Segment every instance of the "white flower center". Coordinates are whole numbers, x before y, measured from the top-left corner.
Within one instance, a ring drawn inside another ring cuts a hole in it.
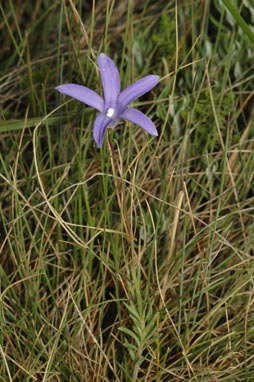
[[[115,112],[113,108],[109,108],[106,113],[106,116],[110,118],[113,117],[113,116]]]

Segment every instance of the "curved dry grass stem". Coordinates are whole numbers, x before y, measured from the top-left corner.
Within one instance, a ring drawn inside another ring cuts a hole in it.
[[[72,0],[68,0],[69,3],[75,18],[77,22],[81,29],[83,36],[84,39],[87,46],[89,46],[89,37],[83,22]],[[95,54],[93,49],[91,49],[91,51],[94,61],[96,58],[96,54]]]
[[[177,241],[176,239],[177,227],[178,227],[180,210],[182,205],[184,195],[184,191],[180,191],[177,197],[176,206],[176,210],[175,208],[174,214],[171,233],[169,236],[169,248],[168,253],[165,264],[164,266],[166,270],[162,283],[162,293],[164,300],[168,286],[168,280],[172,256],[173,256],[173,251]],[[162,300],[159,307],[160,310],[162,307]]]
[[[64,103],[65,104],[59,106],[46,115],[36,126],[33,133],[33,147],[34,161],[37,178],[39,182],[42,194],[46,203],[48,206],[50,210],[55,217],[57,221],[70,236],[76,244],[77,244],[83,248],[87,249],[88,248],[87,243],[84,243],[79,237],[66,223],[50,202],[45,190],[40,174],[37,157],[37,152],[36,148],[37,146],[36,141],[37,131],[41,125],[49,116],[53,114],[64,105],[71,101],[68,101]]]
[[[13,382],[13,381],[10,370],[8,364],[5,354],[2,348],[1,343],[0,345],[0,352],[2,356],[5,367],[8,375],[9,381],[9,382]]]

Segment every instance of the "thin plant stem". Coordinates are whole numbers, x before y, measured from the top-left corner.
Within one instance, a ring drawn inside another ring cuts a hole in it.
[[[119,175],[121,180],[121,186],[122,198],[123,204],[124,214],[122,213],[124,223],[126,231],[129,237],[130,244],[132,244],[132,237],[131,226],[128,217],[128,212],[126,198],[125,188],[123,179],[123,175],[119,161],[116,153],[113,146],[110,138],[110,134],[107,135],[108,139],[109,146],[110,148],[112,153],[115,160],[116,166],[118,170]],[[121,211],[122,211],[122,207],[120,202],[120,198],[118,198],[119,206]]]

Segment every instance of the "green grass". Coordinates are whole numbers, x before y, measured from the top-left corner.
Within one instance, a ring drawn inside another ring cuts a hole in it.
[[[16,2],[9,0],[0,5],[0,74],[0,194],[0,238],[0,382],[39,381],[69,382],[86,381],[206,381],[254,381],[254,375],[254,214],[254,155],[253,50],[254,4],[249,0],[240,5],[235,1],[125,1],[40,1],[36,7],[30,1]],[[96,60],[101,51],[107,53],[116,63],[120,71],[122,88],[148,74],[158,74],[162,81],[151,91],[134,104],[153,120],[159,132],[158,138],[150,136],[137,126],[123,120],[114,130],[108,129],[102,149],[97,149],[91,134],[96,111],[55,91],[55,86],[70,82],[84,84],[101,94],[102,88]]]

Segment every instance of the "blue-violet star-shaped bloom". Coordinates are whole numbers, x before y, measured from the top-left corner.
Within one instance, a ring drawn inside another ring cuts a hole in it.
[[[158,135],[156,128],[152,121],[144,114],[140,111],[136,109],[127,107],[130,103],[150,90],[159,82],[159,76],[155,75],[149,75],[141,79],[129,86],[120,93],[120,78],[118,70],[113,61],[106,55],[102,53],[98,58],[98,62],[103,86],[104,100],[98,94],[86,87],[75,84],[65,84],[55,87],[61,93],[72,97],[100,111],[100,113],[95,119],[93,131],[93,136],[98,147],[102,146],[106,129],[108,127],[115,127],[120,119],[123,118],[132,122],[140,126],[152,135]]]

